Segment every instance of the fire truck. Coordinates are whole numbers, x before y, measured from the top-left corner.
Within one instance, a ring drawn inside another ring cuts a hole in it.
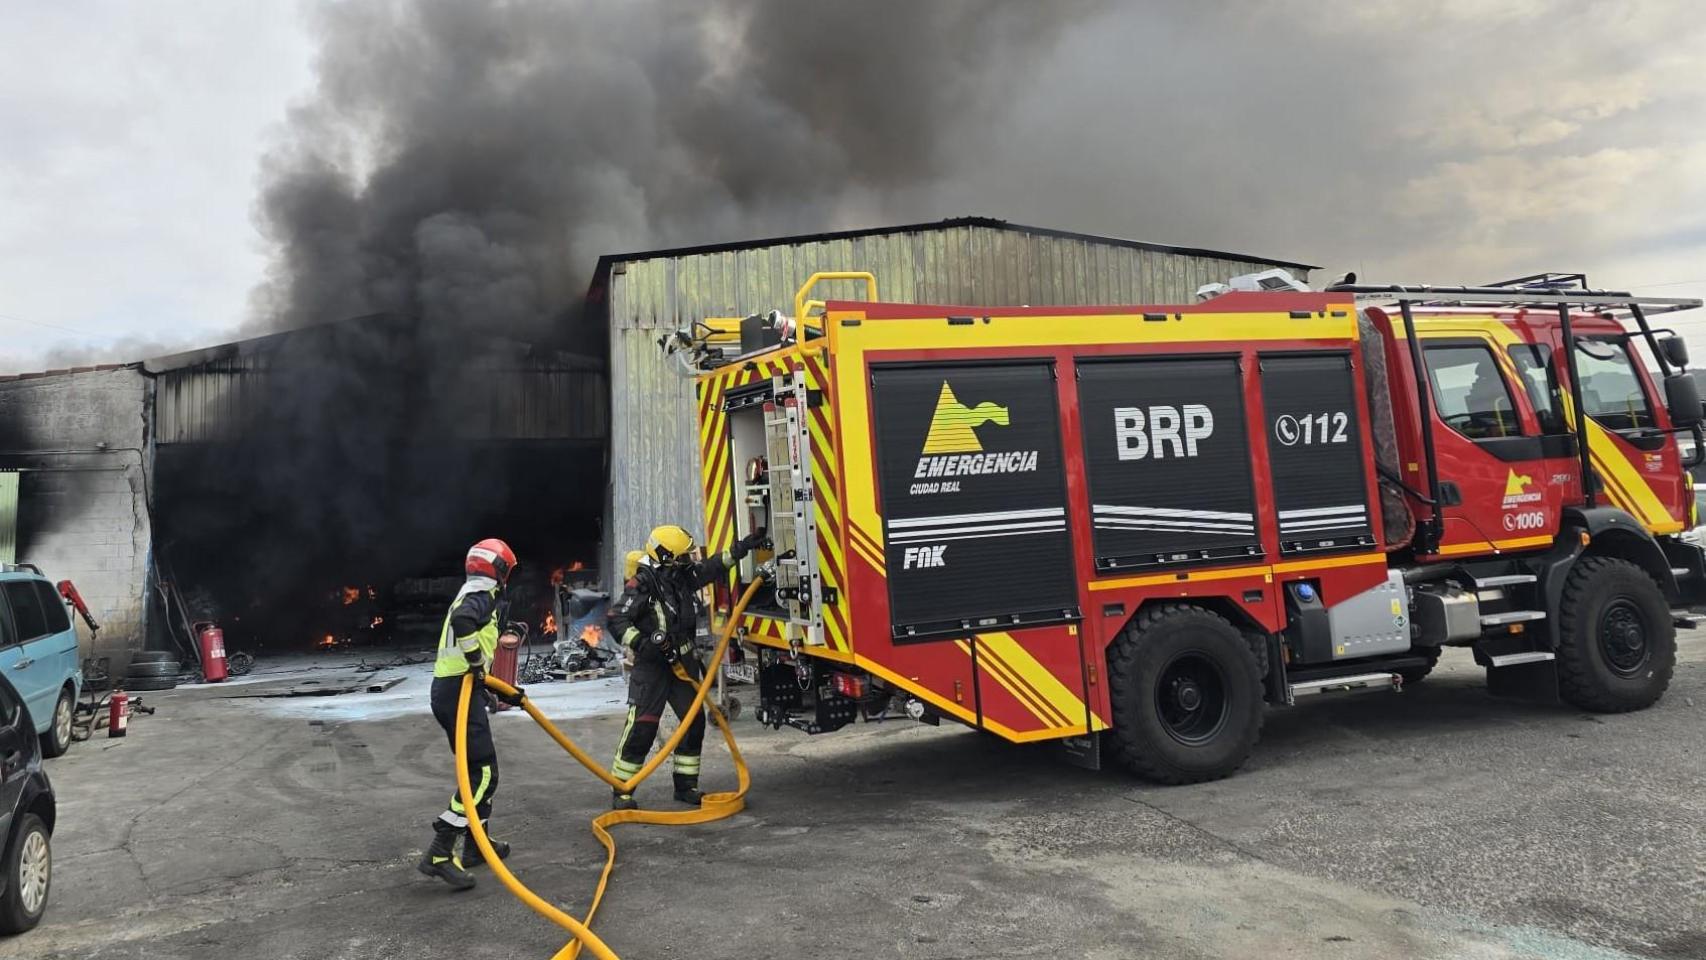
[[[708,550],[766,528],[770,540],[715,590],[716,619],[760,571],[766,580],[735,626],[760,685],[760,721],[820,734],[895,711],[930,723],[948,719],[1016,742],[1059,741],[1074,761],[1095,767],[1109,760],[1163,784],[1226,777],[1255,747],[1266,709],[1329,693],[1400,690],[1425,678],[1446,647],[1469,647],[1493,694],[1556,700],[1596,713],[1644,709],[1665,693],[1676,659],[1675,627],[1706,594],[1703,550],[1677,536],[1696,522],[1692,481],[1676,435],[1701,436],[1702,406],[1681,339],[1648,318],[1701,303],[1586,289],[1585,278],[1545,275],[1482,288],[1339,284],[1317,292],[1281,276],[1181,305],[992,308],[881,302],[869,273],[814,275],[792,311],[699,323],[666,343],[694,370]],[[862,279],[867,300],[811,302],[811,288],[824,279]]]

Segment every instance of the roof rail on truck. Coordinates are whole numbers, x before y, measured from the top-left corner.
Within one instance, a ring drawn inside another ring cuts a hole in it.
[[[1431,548],[1443,535],[1442,487],[1438,472],[1432,421],[1432,391],[1422,386],[1431,382],[1425,368],[1412,314],[1414,306],[1495,309],[1524,308],[1556,310],[1564,343],[1573,345],[1572,312],[1578,309],[1618,319],[1633,319],[1667,379],[1673,375],[1647,316],[1701,308],[1701,299],[1640,297],[1628,292],[1585,289],[1586,274],[1539,274],[1486,286],[1386,285],[1347,283],[1328,286],[1325,291],[1353,294],[1358,302],[1397,304],[1402,315],[1419,408],[1431,514],[1423,531],[1423,543]],[[1584,424],[1578,416],[1570,421],[1579,454],[1578,466],[1584,506],[1593,508],[1596,500],[1588,440]],[[1581,396],[1575,349],[1567,349],[1560,379],[1571,397]],[[1698,444],[1706,440],[1698,423],[1690,425]],[[1584,289],[1572,289],[1563,284],[1580,282]]]

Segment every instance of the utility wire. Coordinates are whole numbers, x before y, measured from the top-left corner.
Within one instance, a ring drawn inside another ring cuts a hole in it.
[[[89,339],[99,339],[97,335],[61,325],[43,321],[34,320],[7,314],[0,314],[0,320],[26,324],[54,329],[70,333]]]

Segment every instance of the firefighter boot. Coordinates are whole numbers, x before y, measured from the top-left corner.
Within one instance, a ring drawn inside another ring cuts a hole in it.
[[[612,810],[628,810],[637,809],[638,805],[632,793],[624,793],[619,790],[613,790]]]
[[[464,834],[461,860],[465,870],[471,870],[484,865],[487,861],[470,830]],[[499,860],[507,859],[511,848],[507,842],[491,838],[489,820],[486,824],[489,841]]]
[[[674,773],[674,798],[679,802],[699,807],[703,799],[703,794],[698,788],[698,776]]]
[[[455,855],[455,843],[462,830],[438,819],[434,824],[435,834],[433,842],[418,864],[418,870],[423,874],[441,879],[457,891],[466,890],[475,886],[475,878],[465,870]]]

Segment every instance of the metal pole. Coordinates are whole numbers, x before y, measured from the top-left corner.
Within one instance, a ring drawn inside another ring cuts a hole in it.
[[[1441,488],[1438,473],[1432,418],[1431,382],[1427,374],[1419,341],[1419,335],[1413,320],[1410,300],[1404,299],[1399,304],[1404,325],[1412,369],[1416,379],[1421,429],[1432,515],[1422,545],[1423,552],[1430,553],[1437,547],[1443,534],[1443,522],[1441,500]]]
[[[1568,304],[1560,304],[1558,308],[1561,325],[1566,369],[1568,379],[1567,390],[1573,414],[1575,430],[1578,442],[1579,465],[1585,507],[1592,509],[1596,502],[1588,442],[1589,432],[1579,384],[1575,345],[1570,310]]]
[[[1627,306],[1638,325],[1651,351],[1659,365],[1662,376],[1667,377],[1671,375],[1670,367],[1663,354],[1658,347],[1655,335],[1652,330],[1640,305],[1631,301]]]

